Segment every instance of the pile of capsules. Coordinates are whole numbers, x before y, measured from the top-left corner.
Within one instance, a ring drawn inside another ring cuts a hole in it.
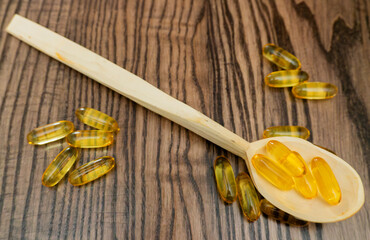
[[[82,130],[74,131],[74,126],[72,122],[68,121],[60,121],[33,129],[27,136],[28,143],[34,145],[41,145],[56,141],[65,138],[69,146],[62,150],[49,165],[42,176],[42,184],[48,187],[54,186],[67,174],[74,164],[80,157],[80,148],[96,148],[105,147],[113,143],[114,135],[119,129],[117,121],[111,117],[97,110],[90,108],[79,108],[76,112],[78,119],[83,123],[99,130]],[[77,186],[83,185],[96,179],[104,175],[114,168],[115,164],[115,158],[108,156],[104,156],[87,163],[75,169],[69,176],[69,181],[72,185]]]
[[[275,186],[282,190],[289,190],[294,187],[303,197],[311,199],[317,196],[318,190],[324,199],[330,204],[334,205],[339,203],[341,198],[341,191],[334,175],[330,167],[322,158],[316,157],[311,161],[310,170],[302,157],[297,152],[291,151],[283,144],[274,140],[270,140],[266,146],[266,150],[272,158],[257,153],[252,159],[252,164],[256,168],[257,172]],[[270,217],[281,222],[297,226],[307,226],[308,222],[296,218],[288,214],[277,208],[265,199],[259,201],[258,194],[248,174],[242,173],[235,179],[233,170],[229,162],[225,157],[222,156],[215,159],[214,168],[217,186],[217,188],[222,199],[228,203],[232,203],[238,197],[242,211],[249,221],[254,221],[259,218],[261,211]],[[299,137],[307,140],[311,132],[306,128],[301,126],[274,126],[266,129],[263,133],[263,138],[282,136]],[[335,154],[334,152],[326,148],[322,147],[323,148]]]
[[[299,69],[302,67],[300,62],[295,56],[283,49],[273,44],[266,44],[263,48],[262,53],[264,57],[284,70],[280,71],[276,71],[271,73],[265,77],[265,82],[268,86],[278,88],[289,87],[293,87],[292,90],[293,95],[297,98],[306,99],[328,99],[334,97],[337,93],[337,87],[333,84],[322,82],[307,82],[309,79],[309,74]]]
[[[260,199],[251,179],[247,173],[243,172],[239,174],[236,179],[235,179],[232,167],[228,159],[223,156],[218,156],[214,162],[214,169],[218,192],[225,203],[233,203],[238,198],[241,209],[245,217],[251,222],[255,221],[260,217],[261,211],[271,218],[284,223],[302,227],[307,226],[309,222],[298,219],[279,209],[265,199],[258,200]]]

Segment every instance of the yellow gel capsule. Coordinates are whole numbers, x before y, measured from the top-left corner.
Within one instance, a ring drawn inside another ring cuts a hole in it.
[[[306,172],[301,176],[297,177],[293,177],[293,178],[295,185],[295,189],[304,197],[310,199],[315,198],[317,195],[317,186],[316,181],[304,160],[299,153],[298,153],[294,151],[292,153],[296,155],[305,164]]]
[[[103,156],[103,157],[96,159],[85,164],[76,169],[71,173],[69,177],[69,181],[72,185],[77,186],[83,185],[87,183],[97,179],[106,174],[115,166],[115,161],[113,157],[107,156]]]
[[[80,157],[80,153],[78,149],[73,147],[67,147],[55,157],[55,158],[50,164],[45,171],[42,176],[42,184],[48,187],[51,187],[57,184],[65,175],[70,169],[73,165]]]
[[[278,66],[284,69],[291,70],[295,69],[299,69],[301,68],[301,64],[299,60],[293,55],[287,51],[273,44],[266,44],[263,48],[262,55],[267,59]]]
[[[273,205],[265,199],[262,199],[260,203],[260,208],[262,212],[273,219],[274,219],[283,223],[284,223],[301,227],[308,226],[309,222],[295,218],[295,217],[279,209]]]
[[[96,148],[105,147],[113,143],[113,139],[114,137],[112,132],[110,132],[99,130],[81,130],[73,132],[67,136],[67,143],[72,146],[74,147],[81,148]]]
[[[81,122],[95,128],[106,131],[119,131],[119,129],[117,121],[108,115],[104,113],[94,109],[90,108],[80,108],[76,110],[76,115]]]
[[[65,137],[69,134],[74,131],[74,126],[72,122],[68,121],[60,121],[53,123],[33,129],[32,131],[28,133],[27,138],[29,144],[36,145],[41,145],[56,141]]]
[[[314,100],[327,99],[333,98],[337,93],[338,90],[336,86],[332,84],[328,83],[320,82],[305,82],[307,83],[302,83],[293,87],[292,90],[293,95],[297,98]]]
[[[287,70],[283,71],[279,71],[273,72],[266,76],[265,78],[265,82],[268,86],[277,88],[290,87],[297,85],[297,84],[305,82],[309,80],[309,76],[306,72],[299,70]]]
[[[302,161],[301,159],[297,158],[297,156],[290,151],[290,149],[280,142],[275,140],[270,140],[266,145],[266,151],[274,158],[285,167],[288,173],[292,176],[297,177],[303,175],[306,171],[305,165]]]
[[[262,176],[272,184],[278,188],[282,190],[289,190],[293,188],[294,187],[294,183],[292,178],[280,164],[264,155],[260,154],[257,154],[252,157],[251,161],[258,174]]]
[[[300,137],[298,138],[308,139],[310,135],[310,131],[307,128],[299,126],[273,126],[275,127],[270,127],[266,129],[263,133],[263,138],[276,137],[281,136]]]
[[[236,181],[237,183],[237,194],[239,201],[239,203],[242,209],[243,213],[247,218],[250,221],[256,221],[260,216],[259,199],[256,191],[252,181],[248,174],[244,173],[240,173],[237,177]]]
[[[338,183],[335,176],[330,167],[326,162],[325,160],[319,157],[315,157],[311,162],[310,166],[313,175],[316,180],[317,185],[320,193],[324,200],[328,202],[329,204],[334,205],[338,204],[340,202],[341,198],[341,191]]]
[[[218,191],[221,197],[225,202],[230,203],[231,203],[235,201],[237,196],[237,192],[235,178],[233,170],[231,165],[227,158],[220,156],[215,159],[214,164],[214,169],[217,186]]]

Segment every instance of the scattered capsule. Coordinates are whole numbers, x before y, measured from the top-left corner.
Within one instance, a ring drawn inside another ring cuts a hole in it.
[[[73,132],[67,136],[67,143],[71,146],[79,148],[96,148],[105,147],[113,143],[113,139],[114,137],[112,132],[110,132],[99,130],[81,130]]]
[[[51,187],[57,184],[65,175],[70,169],[73,165],[80,157],[80,153],[78,149],[73,147],[68,147],[58,154],[45,171],[42,176],[42,184],[48,187]]]
[[[282,190],[289,190],[293,188],[294,187],[294,183],[292,178],[280,164],[264,155],[260,154],[256,154],[251,159],[252,163],[258,174],[262,176],[272,184],[278,188]]]
[[[297,98],[306,99],[317,100],[324,99],[328,99],[332,98],[336,95],[338,90],[336,86],[332,84],[328,83],[320,82],[307,82],[299,84],[293,87],[292,90],[293,95]]]
[[[33,129],[32,131],[28,133],[27,138],[29,144],[36,145],[41,145],[56,141],[65,137],[69,134],[74,131],[74,126],[72,122],[68,121],[60,121],[53,123]]]
[[[247,218],[250,221],[256,221],[260,216],[259,199],[251,178],[245,173],[240,173],[237,177],[236,181],[237,183],[237,194],[239,201],[239,203],[242,209],[243,213]]]
[[[273,63],[282,68],[288,70],[299,69],[301,68],[301,64],[299,60],[293,55],[287,51],[273,44],[266,44],[263,48],[262,55],[266,58]]]
[[[280,142],[275,140],[270,140],[266,145],[266,151],[274,158],[285,167],[287,171],[290,175],[295,177],[303,175],[306,172],[305,165],[297,156],[290,151],[290,149]]]
[[[96,159],[85,164],[76,169],[71,173],[69,177],[69,181],[72,185],[77,186],[83,185],[87,183],[97,179],[106,174],[112,169],[114,168],[115,164],[115,160],[113,157],[107,156],[103,156],[103,157]]]
[[[292,153],[296,155],[305,164],[306,172],[301,176],[297,177],[293,177],[294,182],[296,191],[297,191],[304,197],[310,199],[315,198],[317,195],[317,185],[314,177],[313,177],[311,172],[307,166],[304,160],[299,153],[298,153],[294,151]]]
[[[335,176],[330,167],[326,162],[325,160],[319,157],[315,157],[311,162],[310,166],[313,175],[316,180],[319,191],[321,195],[324,199],[326,201],[331,205],[335,205],[339,203],[341,199],[341,191],[338,183]]]
[[[310,135],[310,131],[307,128],[299,126],[273,126],[275,127],[270,127],[266,129],[263,133],[263,138],[275,137],[280,136],[284,136],[297,137],[305,139],[308,139]]]
[[[302,220],[298,219],[287,213],[279,209],[273,205],[265,199],[262,199],[260,203],[260,208],[262,212],[273,219],[274,219],[283,223],[284,223],[301,227],[306,227],[309,223],[309,222]]]
[[[266,76],[265,78],[265,82],[268,86],[277,88],[290,87],[297,85],[297,84],[305,82],[309,80],[309,76],[306,72],[299,70],[286,70],[282,71],[279,71],[273,72]]]
[[[90,108],[80,108],[76,110],[76,115],[81,122],[95,128],[106,131],[119,131],[119,129],[117,121],[108,115],[104,113],[94,109]]]
[[[337,155],[335,152],[325,147],[315,144],[314,145],[323,149],[335,155]]]
[[[233,170],[231,165],[227,158],[220,156],[215,159],[214,163],[215,179],[216,177],[217,188],[221,197],[225,202],[230,203],[234,202],[236,200],[237,194],[236,184]]]

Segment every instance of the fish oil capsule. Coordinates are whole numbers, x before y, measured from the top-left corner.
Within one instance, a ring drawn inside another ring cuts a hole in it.
[[[49,143],[55,141],[59,140],[65,137],[69,134],[74,131],[74,126],[72,122],[68,121],[59,121],[54,123],[53,123],[36,128],[29,132],[27,136],[28,143],[34,145],[41,145]]]
[[[292,178],[281,165],[281,164],[271,159],[264,155],[260,154],[256,154],[251,159],[252,163],[258,174],[262,176],[272,184],[276,187],[282,190],[289,190],[293,188],[294,187],[294,183]]]
[[[107,156],[103,156],[103,157],[96,159],[85,164],[76,169],[71,173],[69,177],[69,181],[72,185],[77,186],[83,185],[87,183],[97,179],[106,174],[115,166],[115,161],[113,157]]]
[[[236,181],[237,185],[237,194],[239,201],[239,203],[242,209],[243,213],[247,218],[250,221],[255,221],[259,218],[261,213],[260,210],[259,203],[259,199],[253,183],[251,179],[248,174],[244,173],[240,173],[237,177]]]
[[[287,171],[290,175],[295,177],[300,176],[306,172],[305,166],[301,159],[297,158],[297,156],[290,151],[290,149],[280,142],[275,140],[270,140],[266,145],[266,151],[274,158],[285,167]]]
[[[237,194],[236,184],[233,170],[231,165],[227,158],[220,156],[215,159],[214,164],[214,169],[217,187],[219,193],[221,197],[225,202],[230,203],[234,202],[236,200]]]
[[[308,199],[316,198],[317,194],[317,185],[315,179],[312,175],[311,171],[310,170],[307,166],[304,160],[299,153],[298,153],[294,151],[292,153],[296,155],[305,164],[306,172],[301,176],[297,177],[293,177],[293,178],[295,185],[295,189],[304,197]]]
[[[305,82],[307,83],[302,83],[293,87],[292,90],[293,95],[297,98],[314,100],[327,99],[333,98],[337,93],[338,90],[336,86],[332,84],[328,83],[320,82]]]
[[[275,137],[280,136],[284,136],[297,137],[305,139],[308,139],[310,135],[310,131],[306,128],[301,126],[273,126],[275,127],[270,127],[266,129],[263,133],[263,138]]]
[[[80,108],[76,110],[76,115],[81,122],[95,128],[106,131],[119,131],[119,129],[117,121],[108,115],[104,113],[94,109],[90,108]]]
[[[263,56],[273,63],[282,68],[288,70],[299,69],[301,68],[301,64],[299,60],[293,55],[287,51],[275,45],[270,43],[265,45],[262,52]]]
[[[283,223],[284,223],[301,227],[308,226],[309,222],[295,218],[295,217],[279,209],[273,205],[268,201],[266,199],[262,199],[260,203],[260,208],[262,212],[273,219],[274,219]]]
[[[335,176],[330,167],[326,162],[325,160],[319,157],[315,157],[311,162],[310,166],[313,175],[316,180],[319,191],[321,195],[324,199],[326,201],[331,205],[335,205],[339,203],[341,199],[341,191],[338,183]]]
[[[305,82],[309,80],[309,76],[306,72],[299,70],[285,70],[283,71],[276,71],[271,73],[265,77],[265,82],[268,86],[277,88],[290,87],[297,85],[297,84]]]
[[[44,186],[51,187],[57,184],[65,175],[70,169],[73,165],[80,157],[80,153],[78,149],[73,147],[67,147],[55,157],[55,158],[50,164],[45,171],[42,176],[42,183]]]
[[[67,143],[71,146],[79,148],[96,148],[105,147],[113,143],[113,139],[114,137],[112,132],[110,132],[99,130],[81,130],[73,132],[67,136]]]

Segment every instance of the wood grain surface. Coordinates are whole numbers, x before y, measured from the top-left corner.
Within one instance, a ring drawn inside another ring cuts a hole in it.
[[[369,165],[370,153],[369,121],[370,29],[370,3],[366,0],[280,0],[156,0],[103,0],[99,1],[45,0],[26,1],[14,0],[0,0],[0,11],[0,239],[336,239],[370,239],[370,205],[368,200],[356,215],[344,221],[330,224],[311,224],[306,228],[298,228],[279,223],[263,216],[256,222],[250,223],[244,218],[237,203],[225,205],[217,193],[213,170],[213,161],[217,155],[223,154],[229,158],[236,173],[247,170],[242,160],[179,126],[147,110],[88,78],[61,64],[5,33],[4,29],[16,12],[84,46],[143,78],[160,89],[200,111],[249,141],[259,140],[265,128],[276,125],[301,125],[311,129],[310,141],[333,150],[357,170],[365,186],[365,199],[370,197]],[[56,187],[48,188],[41,185],[41,175],[52,160],[66,145],[65,141],[35,147],[27,144],[26,134],[35,127],[61,120],[72,120],[78,129],[90,129],[78,121],[73,112],[79,107],[93,107],[115,117],[121,129],[113,145],[104,149],[84,150],[81,159],[75,167],[104,155],[115,156],[117,167],[105,177],[81,187],[72,187],[65,178]],[[293,53],[301,60],[303,69],[309,73],[312,81],[331,82],[339,87],[338,95],[333,99],[325,101],[310,101],[295,99],[289,89],[275,89],[267,87],[263,81],[264,76],[277,69],[261,57],[262,45],[273,42]]]

